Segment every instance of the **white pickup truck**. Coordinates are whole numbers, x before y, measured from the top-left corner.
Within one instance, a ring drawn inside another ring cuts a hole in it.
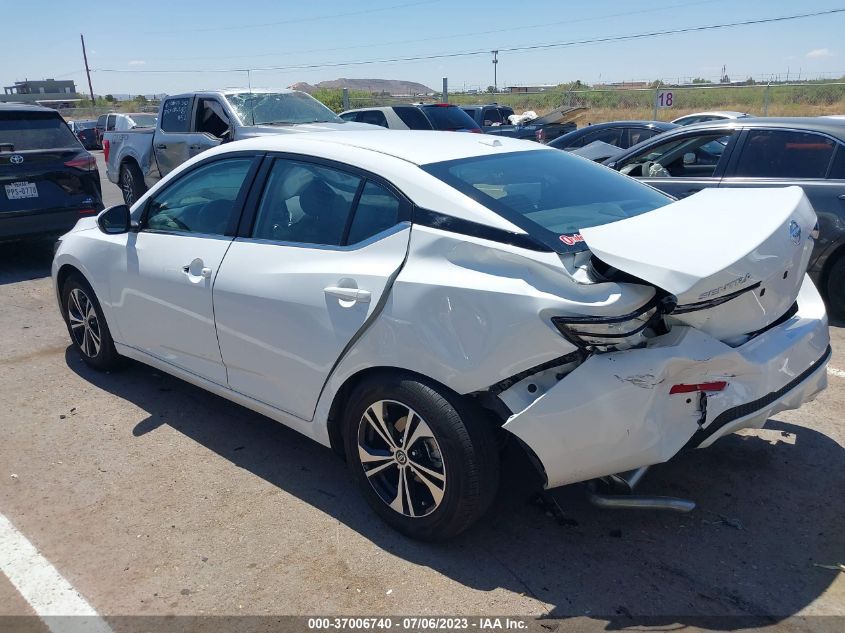
[[[225,142],[269,134],[358,129],[382,129],[377,126],[344,121],[324,105],[306,93],[292,90],[269,91],[237,90],[201,91],[166,97],[161,101],[157,126],[123,131],[107,131],[102,139],[108,179],[121,188],[125,203],[131,206],[152,185],[179,165],[199,153]]]

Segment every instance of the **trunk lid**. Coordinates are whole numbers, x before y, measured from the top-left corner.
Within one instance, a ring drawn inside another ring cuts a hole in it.
[[[816,215],[800,186],[774,189],[709,189],[642,215],[582,230],[581,235],[595,257],[613,268],[650,283],[677,297],[677,307],[666,320],[696,327],[722,340],[742,342],[743,337],[766,327],[788,312],[797,299],[815,241],[812,235],[816,225]]]

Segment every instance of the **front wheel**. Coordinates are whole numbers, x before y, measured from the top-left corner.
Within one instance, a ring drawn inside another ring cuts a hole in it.
[[[411,537],[426,540],[440,540],[453,537],[470,527],[489,508],[498,487],[499,459],[492,426],[477,409],[446,389],[409,375],[380,374],[365,381],[353,392],[346,409],[344,440],[348,464],[365,498],[380,517],[397,530]]]
[[[119,183],[123,196],[124,201],[127,206],[131,206],[135,202],[146,192],[146,187],[144,183],[143,175],[138,167],[132,162],[128,162],[121,165],[119,173]]]
[[[79,276],[73,274],[65,283],[62,289],[62,303],[64,310],[64,316],[73,345],[85,363],[94,368],[103,371],[111,370],[119,366],[121,358],[117,352],[107,324],[95,295],[89,284]]]

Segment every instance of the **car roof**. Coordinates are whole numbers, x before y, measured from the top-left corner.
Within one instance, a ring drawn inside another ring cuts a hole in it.
[[[845,120],[826,117],[745,117],[741,119],[720,120],[691,124],[683,127],[682,131],[691,131],[705,129],[725,129],[738,127],[752,129],[766,128],[795,129],[825,133],[845,142]]]
[[[659,128],[663,128],[667,130],[681,127],[669,122],[649,120],[620,120],[618,121],[603,122],[582,126],[577,130],[584,130],[599,129],[615,127],[630,127],[635,126]]]
[[[4,102],[0,102],[0,111],[5,112],[12,112],[16,111],[23,112],[48,112],[58,114],[58,112],[54,109],[38,105],[22,103]]]
[[[318,148],[321,154],[330,154],[332,145],[358,149],[393,157],[417,165],[518,151],[558,151],[534,142],[472,133],[420,130],[388,130],[314,132],[306,134],[286,134],[261,136],[220,146],[233,150],[253,149],[268,151],[313,153]],[[315,147],[314,143],[318,143],[323,147]]]
[[[207,96],[212,95],[223,96],[246,93],[261,94],[288,94],[302,92],[285,88],[276,90],[243,88],[226,88],[224,89],[213,89],[192,91],[173,95],[168,95],[162,99],[179,98],[183,98],[197,96]]]
[[[678,117],[675,120],[696,116],[720,116],[730,118],[743,118],[751,116],[749,113],[734,111],[703,111],[692,113]]]

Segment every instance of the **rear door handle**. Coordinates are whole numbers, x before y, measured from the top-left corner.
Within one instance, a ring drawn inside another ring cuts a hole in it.
[[[364,303],[368,303],[371,299],[371,295],[370,291],[353,288],[331,286],[324,288],[325,294],[345,301],[351,301]]]

